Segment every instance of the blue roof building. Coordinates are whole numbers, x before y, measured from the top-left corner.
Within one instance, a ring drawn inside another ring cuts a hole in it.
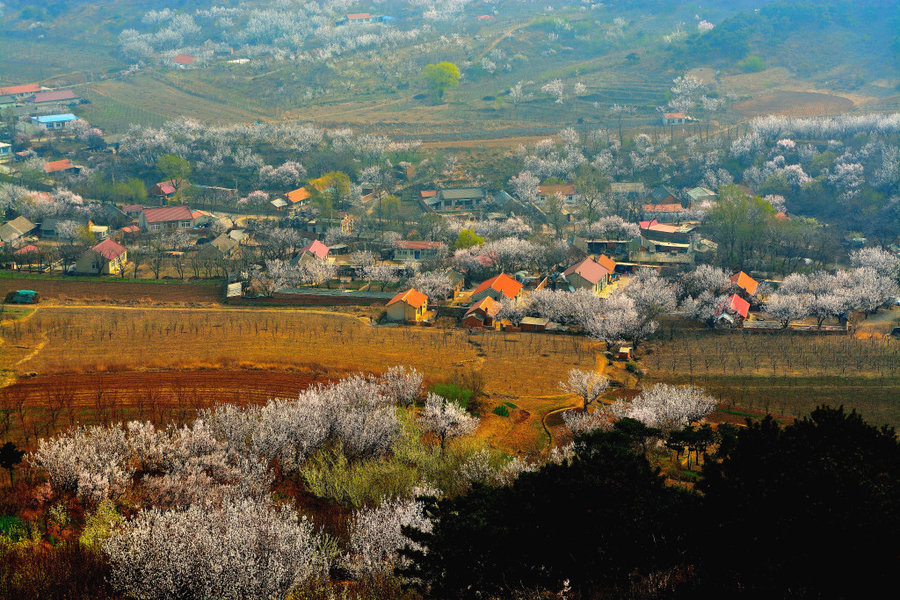
[[[67,123],[77,120],[77,118],[74,114],[66,113],[67,114],[45,115],[36,117],[32,117],[32,121],[37,124],[49,129],[63,128]]]

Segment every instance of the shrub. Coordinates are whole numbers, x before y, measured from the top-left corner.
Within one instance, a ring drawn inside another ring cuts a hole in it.
[[[766,63],[761,57],[753,55],[755,56],[748,56],[737,63],[738,69],[745,73],[753,73],[762,71],[766,69]]]
[[[509,412],[508,408],[504,405],[499,405],[493,409],[493,413],[502,417],[509,417]]]

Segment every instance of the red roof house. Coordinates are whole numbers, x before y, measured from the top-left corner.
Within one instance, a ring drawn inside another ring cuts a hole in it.
[[[301,258],[307,255],[310,255],[321,260],[327,260],[330,249],[325,244],[318,240],[314,240],[302,248],[301,247],[300,254]]]
[[[55,91],[39,92],[30,98],[30,101],[37,104],[73,101],[78,100],[79,96],[72,90],[57,90]]]
[[[747,318],[751,304],[736,294],[734,294],[728,298],[724,307],[725,310],[739,315],[743,318]]]
[[[589,258],[586,258],[567,269],[564,273],[565,278],[569,285],[576,289],[589,289],[596,292],[601,291],[607,282],[610,272],[604,267]]]
[[[286,197],[292,205],[296,205],[305,201],[311,198],[311,193],[304,187],[302,187],[287,193]]]
[[[486,327],[492,327],[494,324],[494,320],[502,307],[501,303],[497,301],[489,296],[485,296],[471,305],[465,314],[461,322],[462,326],[467,328]]]
[[[183,66],[187,66],[193,63],[196,59],[196,57],[190,55],[184,54],[178,54],[171,60],[175,63]]]
[[[502,273],[485,281],[475,290],[472,296],[472,300],[476,302],[487,296],[499,301],[503,297],[510,299],[515,299],[521,292],[523,285],[517,281],[505,274]]]
[[[173,180],[164,181],[156,183],[151,190],[151,195],[161,196],[167,198],[172,195],[178,190]]]
[[[424,319],[426,315],[428,298],[425,294],[414,289],[410,289],[400,293],[393,297],[387,304],[387,318],[392,321],[420,321]]]
[[[756,293],[758,286],[758,282],[742,271],[730,277],[729,280],[743,290],[749,295],[752,296]]]
[[[76,170],[79,168],[71,163],[69,159],[62,159],[62,160],[46,162],[43,166],[45,173],[50,174],[58,172],[62,172]]]
[[[93,251],[99,254],[108,260],[114,260],[127,252],[127,249],[110,238],[107,239],[99,243],[92,248]]]
[[[190,229],[193,225],[193,219],[191,210],[185,205],[165,207],[144,208],[139,218],[142,229],[154,231],[158,231],[164,229]]]
[[[42,88],[37,84],[25,84],[23,85],[19,85],[4,87],[0,87],[0,95],[23,96],[40,92]]]

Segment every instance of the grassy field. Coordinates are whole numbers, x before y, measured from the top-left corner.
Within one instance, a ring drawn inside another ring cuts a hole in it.
[[[762,334],[722,333],[695,330],[671,329],[646,346],[641,359],[650,380],[702,386],[711,392],[729,409],[738,407],[796,417],[806,414],[817,405],[824,403],[855,408],[872,422],[900,426],[900,341],[887,337],[860,338],[849,336],[822,336],[786,333]]]

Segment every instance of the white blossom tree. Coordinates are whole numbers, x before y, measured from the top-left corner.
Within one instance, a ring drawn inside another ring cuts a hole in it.
[[[559,388],[566,393],[577,395],[582,400],[582,412],[587,412],[589,406],[597,400],[609,388],[609,380],[601,374],[595,371],[574,368],[569,371],[567,379],[559,383]]]
[[[424,408],[418,420],[423,429],[437,438],[443,455],[449,440],[470,434],[476,429],[480,420],[471,416],[459,405],[436,394],[428,393]]]

